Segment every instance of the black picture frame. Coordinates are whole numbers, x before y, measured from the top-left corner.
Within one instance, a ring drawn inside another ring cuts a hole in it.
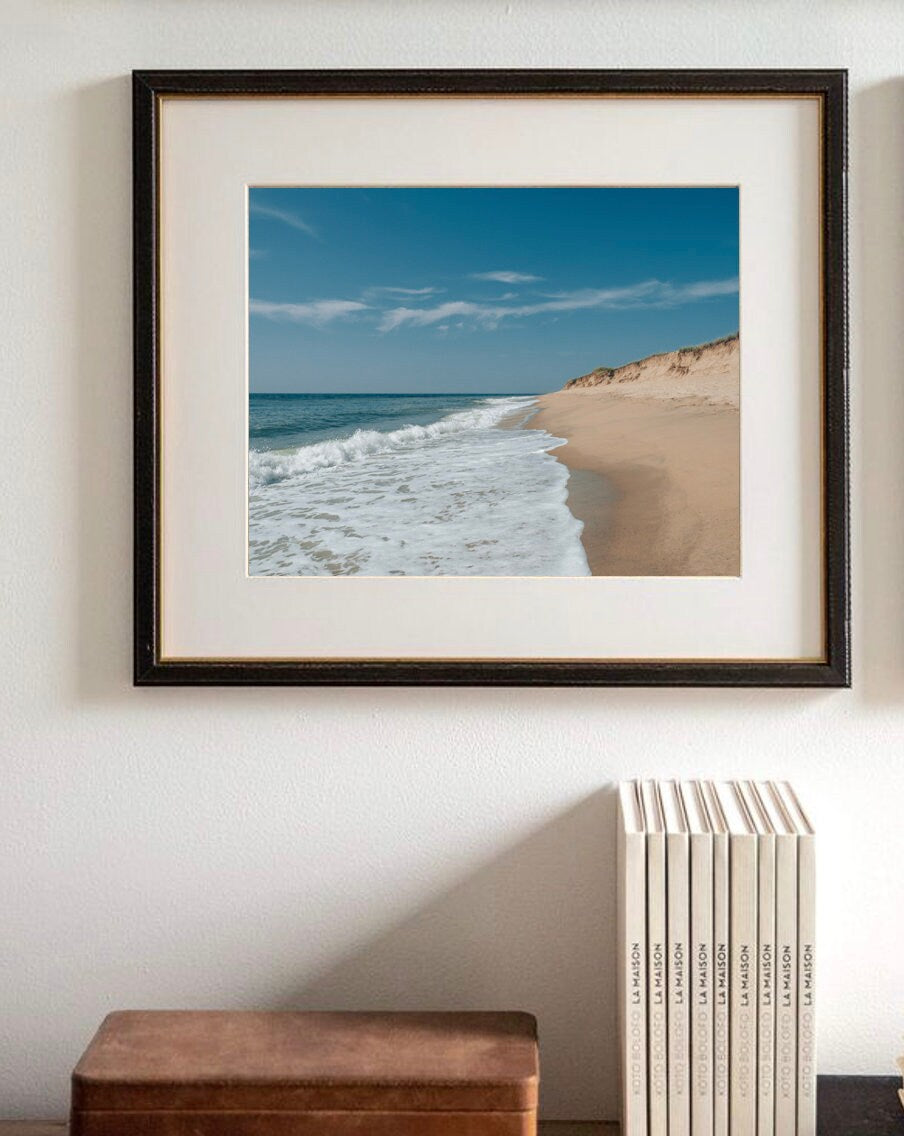
[[[136,685],[528,685],[846,687],[851,683],[849,523],[847,272],[847,73],[843,70],[526,70],[156,71],[133,72],[134,438],[134,681]],[[171,96],[516,96],[597,95],[812,97],[820,99],[821,180],[823,536],[825,656],[820,661],[702,660],[594,661],[499,659],[209,660],[167,661],[160,652],[160,429],[158,266],[158,114],[160,99]]]

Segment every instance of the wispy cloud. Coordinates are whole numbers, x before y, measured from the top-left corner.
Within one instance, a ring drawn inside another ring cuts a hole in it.
[[[493,301],[455,300],[411,306],[415,301],[428,300],[441,290],[434,288],[407,289],[399,288],[368,289],[361,300],[323,299],[298,303],[276,302],[252,299],[249,304],[250,313],[272,320],[293,322],[321,328],[337,320],[362,317],[375,322],[379,332],[390,332],[402,327],[434,327],[443,335],[452,327],[471,326],[492,330],[505,321],[586,310],[664,309],[738,293],[738,278],[677,284],[655,280],[649,280],[618,288],[578,290],[547,294],[531,303],[514,304],[506,301],[517,296],[513,292]],[[381,292],[385,302],[404,297],[409,303],[388,308],[378,301]]]
[[[704,282],[686,285],[679,291],[686,300],[711,298],[710,297],[737,293],[739,289],[739,282],[737,277],[722,281]]]
[[[412,326],[428,326],[442,322],[456,316],[472,318],[486,324],[499,322],[500,314],[511,311],[469,301],[450,301],[431,308],[416,308],[398,307],[383,313],[379,326],[380,331],[391,331],[405,324]]]
[[[305,233],[310,236],[319,239],[319,234],[314,228],[293,212],[254,201],[249,204],[249,213],[279,221],[292,228]]]
[[[619,288],[601,289],[586,289],[555,294],[535,303],[504,306],[497,302],[450,301],[428,308],[400,307],[384,312],[379,324],[379,330],[387,332],[403,326],[422,327],[441,323],[455,317],[472,320],[486,329],[496,328],[504,319],[519,319],[546,313],[568,312],[588,309],[613,310],[636,308],[667,308],[718,296],[734,294],[738,289],[737,277],[728,280],[698,282],[680,285],[653,280]]]
[[[249,303],[249,312],[273,320],[303,323],[318,327],[322,327],[335,320],[349,317],[367,309],[368,305],[362,302],[347,300],[320,300],[303,303],[288,303],[272,302],[252,299]]]
[[[420,298],[424,298],[441,293],[446,289],[435,287],[410,288],[393,286],[374,286],[366,289],[363,294],[367,298],[377,299],[383,296],[393,298],[403,299],[413,302]]]
[[[484,281],[489,281],[506,284],[515,284],[536,282],[544,278],[534,275],[505,270],[500,270],[481,273],[475,273],[471,274],[471,278]]]

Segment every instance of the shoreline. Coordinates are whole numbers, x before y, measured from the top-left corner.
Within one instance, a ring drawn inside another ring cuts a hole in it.
[[[740,574],[740,439],[739,382],[736,351],[730,368],[691,367],[689,375],[657,365],[633,374],[630,380],[576,386],[538,397],[538,412],[525,424],[566,440],[550,453],[570,470],[567,505],[584,526],[582,541],[593,576],[736,576]]]

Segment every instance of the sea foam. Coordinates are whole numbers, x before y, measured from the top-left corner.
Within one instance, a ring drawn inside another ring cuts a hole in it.
[[[582,526],[566,505],[568,470],[549,453],[564,442],[541,430],[501,428],[500,422],[518,412],[526,416],[536,402],[530,398],[494,398],[426,425],[411,425],[385,432],[361,429],[346,437],[285,450],[249,452],[249,574],[254,575],[399,575],[488,576],[586,575],[590,573],[580,537]]]

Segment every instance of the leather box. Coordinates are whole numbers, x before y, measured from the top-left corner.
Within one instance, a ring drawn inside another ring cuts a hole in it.
[[[524,1013],[355,1013],[140,1011],[108,1015],[72,1075],[71,1136],[535,1136],[538,1087],[538,1054],[535,1018]]]

